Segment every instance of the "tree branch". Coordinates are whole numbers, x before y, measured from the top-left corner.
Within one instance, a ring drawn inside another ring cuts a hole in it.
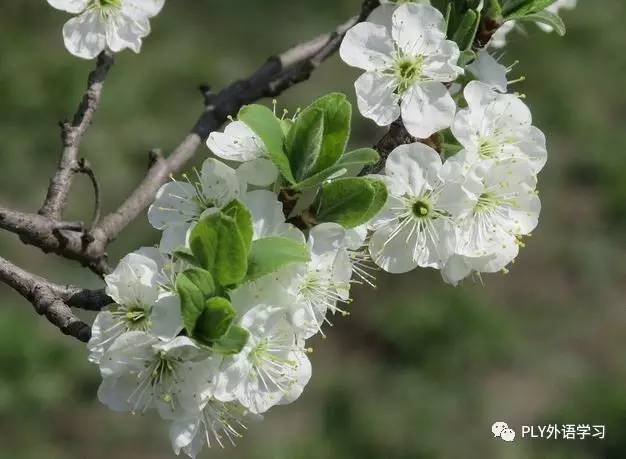
[[[104,81],[114,61],[113,55],[109,51],[104,51],[98,57],[96,67],[90,74],[88,80],[88,86],[78,107],[71,124],[67,122],[61,123],[63,149],[57,170],[50,183],[45,200],[39,212],[41,215],[56,219],[60,219],[66,204],[73,177],[77,170],[79,150],[82,139],[92,121],[95,112],[99,105]]]
[[[131,222],[150,205],[160,187],[175,173],[180,171],[210,134],[224,123],[229,115],[235,115],[241,107],[265,97],[274,97],[293,86],[308,79],[318,66],[337,51],[346,32],[354,25],[365,20],[379,4],[379,0],[364,0],[360,14],[328,33],[294,47],[281,54],[271,57],[255,72],[246,79],[235,82],[215,95],[204,87],[205,109],[189,133],[166,159],[157,150],[150,153],[150,168],[145,178],[117,210],[99,219],[95,218],[93,227],[87,231],[81,222],[64,222],[62,217],[74,174],[86,171],[94,184],[96,196],[96,215],[99,215],[100,191],[95,177],[86,163],[79,161],[79,150],[82,139],[91,123],[100,101],[104,81],[114,61],[110,53],[104,52],[99,56],[95,70],[89,75],[88,86],[71,124],[62,123],[63,150],[56,173],[51,180],[45,201],[38,214],[26,213],[0,207],[0,227],[18,235],[23,242],[81,263],[101,275],[110,271],[106,258],[106,247]],[[62,286],[25,271],[0,257],[0,280],[12,287],[32,304],[38,313],[44,315],[64,333],[86,342],[91,336],[90,328],[73,314],[71,307],[98,310],[113,301],[102,290],[93,291],[71,286]]]
[[[157,157],[145,178],[123,204],[114,212],[104,217],[91,234],[98,243],[105,246],[119,235],[122,230],[150,205],[160,187],[168,180],[171,175],[178,172],[192,157],[211,132],[219,128],[226,120],[229,115],[235,115],[241,107],[265,97],[275,97],[291,87],[309,78],[314,70],[325,60],[337,51],[346,32],[357,23],[364,21],[379,4],[379,0],[365,0],[359,15],[342,24],[333,31],[319,36],[314,39],[296,46],[278,55],[269,58],[266,63],[246,79],[234,83],[211,97],[210,102],[190,132],[174,151],[167,158]]]
[[[38,314],[43,315],[64,333],[85,342],[89,341],[91,334],[90,326],[86,324],[76,317],[70,306],[91,310],[99,310],[113,301],[102,290],[94,291],[81,289],[77,287],[54,284],[38,276],[27,272],[0,256],[0,280],[9,285],[33,305]]]

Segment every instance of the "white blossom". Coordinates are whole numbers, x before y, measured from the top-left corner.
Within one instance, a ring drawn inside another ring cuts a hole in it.
[[[68,51],[79,58],[92,59],[106,49],[116,52],[126,49],[130,49],[137,53],[141,51],[142,40],[150,33],[150,26],[149,19],[157,15],[163,7],[165,0],[48,0],[49,4],[55,8],[66,11],[77,16],[69,20],[63,28],[63,33],[65,45]]]
[[[393,10],[390,21],[385,21],[383,13],[375,15],[372,22],[359,23],[347,32],[340,49],[341,58],[348,64],[366,71],[355,83],[358,105],[362,114],[382,126],[389,125],[401,116],[408,131],[415,137],[426,138],[438,131],[449,127],[455,112],[456,106],[444,83],[454,81],[463,71],[457,64],[460,52],[456,43],[446,39],[445,20],[439,10],[427,5],[406,3]],[[390,13],[393,8],[386,8]]]
[[[347,314],[337,303],[349,301],[349,293],[354,264],[353,250],[362,244],[361,236],[353,230],[347,230],[337,223],[324,223],[311,228],[307,242],[312,259],[306,263],[294,263],[254,281],[243,285],[231,293],[233,304],[238,310],[243,312],[259,304],[270,304],[282,307],[286,311],[288,319],[302,337],[307,338],[322,332],[322,326],[327,320],[327,312]]]
[[[283,308],[264,305],[259,305],[244,314],[239,324],[251,333],[245,348],[239,354],[225,358],[221,369],[214,398],[223,402],[237,401],[253,413],[262,414],[274,405],[291,403],[300,396],[311,375],[311,367],[304,346],[304,340],[300,338],[293,327],[288,321]]]
[[[155,200],[148,210],[148,219],[153,227],[163,231],[160,246],[161,251],[168,253],[181,246],[185,245],[188,231],[201,217],[206,212],[212,212],[225,206],[242,195],[245,190],[245,185],[239,179],[235,170],[215,159],[209,159],[204,162],[200,172],[196,172],[196,181],[185,177],[187,181],[172,181],[162,186],[158,192]]]
[[[532,125],[532,118],[529,108],[515,95],[498,93],[485,84],[477,81],[471,81],[464,90],[464,96],[468,104],[467,108],[457,113],[452,126],[452,132],[464,149],[462,157],[468,166],[482,160],[502,160],[512,158],[528,161],[536,174],[544,167],[547,160],[546,140],[544,134],[537,128]]]
[[[216,375],[221,361],[220,357],[210,354],[188,337],[180,336],[168,342],[161,342],[152,336],[140,331],[131,331],[120,336],[106,352],[100,364],[100,368],[103,380],[98,391],[99,400],[114,411],[144,412],[152,408],[157,408],[164,419],[173,419],[201,411],[213,394],[216,382]]]
[[[279,176],[278,169],[268,157],[267,150],[262,140],[244,123],[240,121],[233,121],[227,125],[223,133],[217,132],[212,132],[207,140],[207,146],[217,156],[223,159],[243,163],[237,168],[237,172],[248,184],[259,186],[267,186],[273,184]]]
[[[385,271],[393,273],[401,273],[410,271],[418,266],[440,269],[452,252],[454,244],[454,218],[472,205],[471,196],[457,183],[446,181],[443,173],[441,157],[432,148],[420,143],[398,146],[387,158],[384,178],[388,186],[389,197],[381,213],[369,223],[374,233],[370,239],[369,250],[373,261]]]
[[[481,272],[490,273],[504,270],[518,255],[521,237],[529,235],[537,225],[541,206],[536,190],[537,179],[529,162],[509,159],[498,162],[482,162],[472,168],[463,180],[463,187],[474,195],[474,206],[458,216],[455,254],[448,261],[442,274],[447,282],[455,284],[472,272]]]
[[[145,248],[124,257],[113,272],[105,277],[106,292],[116,304],[98,314],[92,328],[92,337],[88,345],[90,352],[89,360],[99,364],[103,354],[119,335],[129,331],[143,331],[164,340],[172,339],[182,330],[182,323],[179,297],[163,288],[164,277],[162,269],[153,249]]]
[[[178,455],[182,451],[190,457],[195,459],[205,444],[210,448],[215,444],[225,448],[226,442],[234,446],[237,439],[242,437],[242,432],[247,429],[246,422],[251,421],[257,421],[262,419],[261,415],[254,414],[237,402],[221,402],[213,398],[209,400],[200,414],[191,417],[176,419],[170,424],[170,438],[174,452]]]

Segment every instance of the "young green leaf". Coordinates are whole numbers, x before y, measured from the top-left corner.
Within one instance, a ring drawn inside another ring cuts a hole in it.
[[[335,222],[340,224],[347,228],[351,228],[366,222],[370,207],[372,206],[376,193],[375,189],[367,178],[342,178],[323,185],[318,200],[317,210],[315,214],[316,220],[320,222]]]
[[[253,226],[251,213],[245,205],[240,200],[232,200],[227,206],[222,209],[222,212],[234,219],[241,234],[246,247],[246,251],[250,249],[250,245],[253,237]]]
[[[235,219],[221,212],[217,212],[201,220],[191,232],[189,240],[192,252],[203,268],[211,272],[215,280],[222,286],[234,285],[243,279],[247,271],[247,256],[248,250]]]
[[[374,150],[369,148],[363,148],[344,154],[336,164],[300,182],[292,188],[296,190],[303,190],[319,184],[333,175],[343,169],[357,173],[361,171],[357,170],[359,166],[363,167],[367,165],[375,164],[380,158],[379,154]]]
[[[238,119],[246,124],[263,142],[270,158],[287,181],[293,184],[295,182],[287,156],[284,150],[284,139],[283,128],[280,121],[274,114],[272,110],[264,106],[254,104],[243,107],[239,112]]]
[[[293,127],[290,131],[289,136],[286,141],[286,148],[293,175],[296,180],[301,180],[311,174],[315,165],[317,164],[322,147],[322,143],[324,132],[324,114],[321,110],[315,109],[305,109],[299,116]]]
[[[564,22],[558,15],[548,11],[543,11],[533,14],[527,15],[519,19],[521,21],[540,23],[545,24],[553,28],[559,36],[564,36],[566,33],[566,27]]]
[[[212,347],[215,352],[225,355],[235,355],[242,351],[246,344],[249,338],[249,332],[245,329],[236,325],[232,325],[228,330],[227,333],[214,343]]]
[[[368,221],[375,217],[380,211],[387,202],[388,195],[388,191],[386,186],[384,182],[380,180],[369,178],[366,179],[369,180],[369,184],[373,187],[374,191],[374,197],[371,204],[369,208],[362,218],[364,222]]]
[[[477,32],[480,21],[480,13],[473,10],[467,10],[464,15],[459,26],[454,34],[453,39],[458,45],[461,51],[469,50],[472,46]]]
[[[503,14],[506,19],[517,19],[543,11],[557,0],[511,0],[504,5],[503,10]]]
[[[331,93],[316,100],[306,109],[320,109],[324,114],[324,131],[321,151],[318,159],[312,171],[313,174],[320,172],[334,165],[345,151],[350,134],[351,125],[352,107],[346,96],[340,93]]]
[[[248,272],[246,278],[247,281],[251,281],[273,272],[289,264],[299,262],[306,262],[310,260],[309,250],[305,244],[283,237],[269,237],[254,241],[249,255],[248,264]]]
[[[174,261],[182,260],[190,265],[195,266],[200,266],[198,261],[190,250],[186,248],[181,248],[173,251],[172,253],[172,257]]]
[[[212,344],[226,334],[236,316],[236,312],[228,299],[221,297],[213,297],[205,301],[204,308],[196,323],[193,333],[193,337],[208,345]]]
[[[178,274],[175,284],[176,291],[181,300],[181,311],[185,328],[189,334],[192,334],[197,322],[205,307],[205,301],[215,293],[215,285],[212,276],[208,271],[198,268],[192,268]]]

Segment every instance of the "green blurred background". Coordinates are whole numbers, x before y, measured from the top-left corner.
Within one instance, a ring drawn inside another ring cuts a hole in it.
[[[563,39],[529,26],[527,36],[516,34],[503,62],[521,61],[512,74],[528,76],[516,89],[527,94],[537,125],[548,134],[550,161],[539,179],[544,209],[540,225],[508,275],[486,276],[484,286],[468,280],[457,289],[444,285],[435,271],[421,270],[402,276],[378,275],[378,289],[356,288],[350,318],[337,318],[326,340],[314,340],[313,377],[302,398],[289,407],[276,407],[261,424],[253,425],[237,447],[202,453],[205,457],[298,459],[319,458],[418,458],[577,459],[626,457],[626,297],[626,93],[623,85],[626,68],[626,8],[621,0],[583,1],[577,10],[565,14],[570,33]],[[106,85],[104,101],[82,149],[103,184],[105,211],[115,207],[144,174],[149,148],[160,147],[168,151],[184,136],[202,107],[196,85],[209,81],[216,89],[253,71],[269,55],[333,27],[357,11],[359,0],[240,0],[234,3],[214,0],[175,0],[152,22],[153,30],[140,55],[121,53]],[[98,369],[87,363],[85,348],[35,315],[30,304],[0,284],[0,459],[172,458],[164,424],[151,415],[136,417],[111,413],[97,402]],[[58,120],[72,113],[93,64],[71,57],[62,46],[61,27],[68,16],[49,7],[44,0],[0,1],[0,196],[2,204],[29,211],[38,209],[59,154]],[[606,441],[517,441],[511,445],[491,437],[492,422],[505,421],[511,425],[555,423],[607,424]],[[74,264],[23,245],[13,235],[1,233],[0,253],[18,264],[57,281],[96,287],[99,280]],[[352,83],[359,73],[334,58],[317,71],[312,79],[281,96],[280,105],[295,108],[328,91],[344,91],[353,99]],[[138,246],[155,243],[157,236],[142,216],[110,249],[112,261]],[[89,219],[92,204],[89,183],[80,177],[73,190],[68,218]],[[365,119],[355,117],[353,143],[360,146],[373,144],[381,132]]]

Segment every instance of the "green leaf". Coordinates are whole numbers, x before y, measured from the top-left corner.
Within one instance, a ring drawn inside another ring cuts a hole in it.
[[[192,268],[178,274],[175,284],[176,291],[180,298],[181,302],[181,310],[183,321],[185,328],[190,335],[192,334],[197,322],[205,307],[206,299],[212,296],[215,291],[215,286],[212,275],[207,271],[199,268]]]
[[[367,211],[363,217],[363,223],[368,221],[375,217],[380,211],[387,202],[388,195],[388,191],[386,186],[384,182],[380,180],[369,178],[366,179],[369,180],[369,184],[373,187],[374,191],[374,197],[370,206]]]
[[[173,251],[172,256],[173,260],[178,261],[176,260],[181,260],[193,266],[200,266],[198,261],[190,250],[186,248],[181,248]]]
[[[310,260],[310,254],[308,248],[305,244],[283,237],[269,237],[253,241],[249,256],[248,265],[247,281],[251,281],[273,272],[289,264],[300,262],[306,262]]]
[[[253,236],[253,229],[252,216],[248,208],[240,200],[232,200],[227,206],[222,209],[222,212],[234,219],[241,234],[245,245],[246,245],[246,251],[249,251]]]
[[[344,154],[336,164],[300,182],[292,188],[296,190],[303,190],[319,184],[341,170],[344,169],[350,170],[352,168],[374,164],[379,161],[380,157],[376,150],[369,148],[363,148]]]
[[[324,131],[321,151],[318,160],[311,173],[318,173],[334,165],[345,151],[350,134],[352,111],[352,107],[346,96],[340,93],[332,93],[318,99],[311,104],[308,109],[320,109],[324,114]]]
[[[503,12],[504,17],[508,20],[521,18],[525,16],[541,12],[554,3],[557,0],[513,0],[508,2],[504,5]]]
[[[347,228],[351,228],[366,222],[370,208],[373,204],[376,193],[375,189],[367,178],[342,178],[323,185],[318,200],[317,210],[314,217],[320,222],[335,222],[340,224]]]
[[[205,301],[204,308],[196,323],[193,333],[193,337],[206,344],[212,344],[226,334],[236,316],[236,312],[228,299],[221,297],[213,297]]]
[[[564,36],[566,33],[566,28],[565,24],[561,18],[557,15],[548,11],[543,11],[536,13],[524,16],[518,20],[523,21],[545,24],[553,28],[559,36]]]
[[[203,268],[211,272],[215,280],[222,286],[234,285],[243,279],[247,271],[247,248],[235,219],[221,212],[217,212],[201,220],[191,232],[189,240],[192,252]]]
[[[255,104],[243,107],[239,112],[238,119],[246,124],[255,134],[261,138],[268,152],[270,158],[286,180],[293,184],[295,182],[287,156],[284,150],[284,141],[283,128],[279,120],[270,109],[264,106]]]
[[[473,10],[467,10],[463,16],[459,26],[454,33],[453,39],[458,45],[460,50],[463,51],[470,49],[474,41],[480,21],[480,13]]]
[[[226,334],[213,344],[213,351],[226,355],[234,355],[239,353],[246,345],[250,335],[247,329],[234,325],[229,328]]]
[[[290,132],[286,142],[286,147],[293,175],[298,181],[309,176],[312,172],[318,161],[322,147],[322,141],[324,133],[324,114],[321,110],[315,109],[307,109],[301,113]]]

